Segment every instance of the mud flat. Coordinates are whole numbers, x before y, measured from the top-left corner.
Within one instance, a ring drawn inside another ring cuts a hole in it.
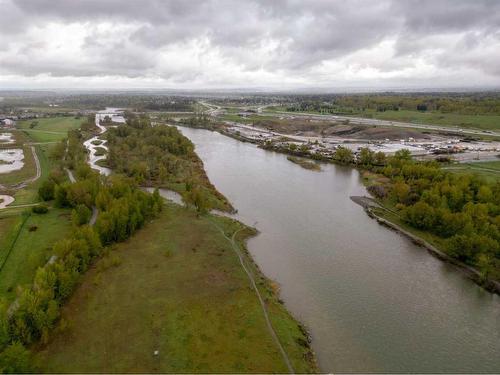
[[[9,173],[13,171],[20,170],[24,165],[24,153],[22,149],[6,149],[4,150],[0,150],[0,174]]]

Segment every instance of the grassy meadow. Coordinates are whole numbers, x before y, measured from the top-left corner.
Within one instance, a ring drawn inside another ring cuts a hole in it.
[[[45,372],[163,372],[194,373],[287,372],[287,368],[266,326],[258,300],[231,244],[219,231],[220,226],[229,237],[243,226],[229,219],[209,215],[198,217],[194,211],[169,203],[159,218],[154,220],[128,241],[117,246],[95,264],[84,276],[79,288],[63,309],[60,327],[47,345],[38,347],[37,356],[40,369]],[[306,337],[296,322],[278,301],[268,281],[259,273],[244,249],[246,262],[252,270],[268,309],[274,327],[296,371],[300,373],[314,371],[315,367],[307,360],[313,357],[305,346]],[[243,229],[237,237],[240,248],[244,239],[253,233],[248,229]]]
[[[25,133],[29,135],[33,142],[56,142],[66,138],[67,132],[70,130],[79,128],[85,119],[81,118],[79,119],[72,117],[68,117],[53,117],[19,121],[18,126]],[[30,127],[33,122],[37,122],[37,125],[31,129]]]
[[[15,299],[17,286],[30,284],[37,268],[45,263],[50,258],[52,245],[58,240],[68,234],[71,228],[70,215],[69,210],[57,209],[53,208],[46,214],[41,215],[33,214],[27,215],[18,213],[14,216],[0,215],[0,232],[2,240],[0,240],[0,296],[10,300]]]
[[[9,300],[15,299],[17,286],[31,283],[36,269],[45,263],[50,255],[50,249],[57,240],[69,233],[71,226],[68,210],[52,208],[47,215],[30,214],[30,207],[24,208],[16,208],[15,206],[35,203],[39,201],[38,192],[39,187],[55,166],[55,162],[49,158],[51,150],[56,145],[52,143],[34,145],[40,164],[42,177],[19,190],[8,189],[7,194],[13,195],[15,200],[10,207],[0,210],[0,296]],[[20,183],[36,175],[36,166],[29,143],[41,141],[31,133],[26,133],[22,131],[13,131],[16,142],[15,147],[22,147],[25,153],[24,166],[21,170],[0,175],[0,184],[11,185]],[[77,123],[70,117],[70,121],[61,121],[69,118],[54,118],[50,119],[42,119],[39,126],[59,132],[66,138],[67,131],[73,128]],[[24,122],[20,122],[21,128]]]
[[[380,112],[368,109],[364,111],[354,111],[346,110],[350,113],[345,113],[341,112],[340,114],[356,117],[363,117],[383,120],[405,122],[417,124],[423,124],[475,129],[500,131],[500,115],[468,115],[452,113],[444,113],[432,111],[423,112],[414,110],[402,110],[396,111],[392,110],[388,110]],[[287,107],[283,106],[266,107],[266,111],[276,112],[277,111],[287,111]],[[299,113],[323,114],[317,111],[304,111]]]
[[[466,174],[473,173],[478,175],[491,182],[500,181],[500,160],[496,161],[480,162],[457,164],[444,168],[451,172],[461,174]]]

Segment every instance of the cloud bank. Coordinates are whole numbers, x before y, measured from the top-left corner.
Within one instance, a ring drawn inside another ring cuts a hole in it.
[[[189,0],[0,0],[0,87],[143,88],[268,88],[275,89],[298,88],[409,88],[500,87],[500,2],[495,0],[383,0],[379,1],[363,0],[272,0],[211,0],[203,1]]]

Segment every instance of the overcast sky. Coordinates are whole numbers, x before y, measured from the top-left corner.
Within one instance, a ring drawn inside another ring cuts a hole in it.
[[[310,0],[224,0],[218,1],[172,0],[0,0],[0,88],[178,88],[182,89],[221,88],[265,88],[276,89],[299,88],[425,88],[500,87],[500,0],[494,0]]]

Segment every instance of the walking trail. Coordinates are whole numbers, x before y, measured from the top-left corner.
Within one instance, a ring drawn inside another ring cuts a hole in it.
[[[231,238],[226,235],[223,229],[219,227],[216,223],[212,221],[215,226],[228,241],[230,242],[233,249],[237,255],[240,263],[243,269],[247,275],[250,282],[259,300],[266,323],[268,329],[279,350],[288,369],[289,373],[295,373],[287,354],[284,349],[271,323],[267,310],[265,303],[262,297],[252,274],[245,264],[243,257],[241,254],[237,244],[235,240],[236,236],[239,232],[246,228],[242,228],[234,232]]]

